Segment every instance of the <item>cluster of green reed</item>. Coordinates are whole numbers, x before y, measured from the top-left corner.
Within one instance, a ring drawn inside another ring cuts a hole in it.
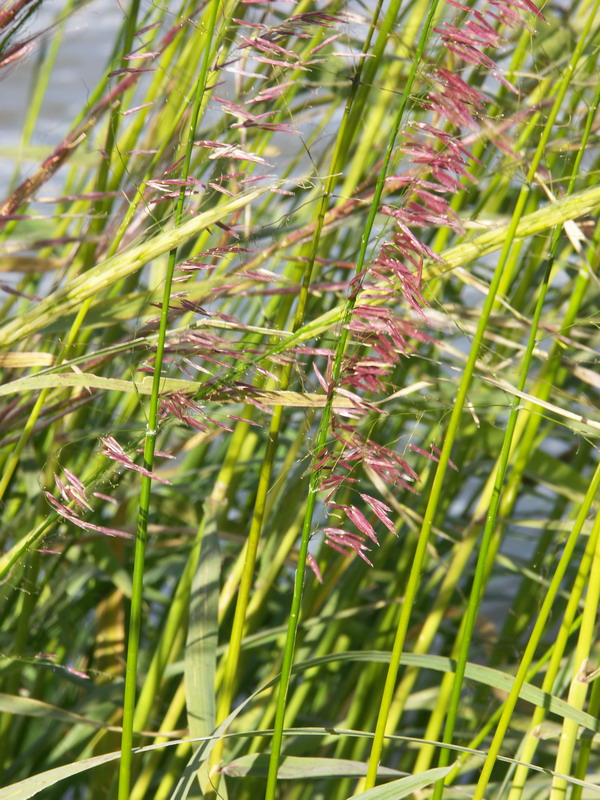
[[[41,0],[7,0],[0,10],[0,64],[7,87],[15,71],[34,65],[31,91],[19,146],[0,151],[15,176],[0,205],[1,369],[2,637],[0,735],[3,797],[180,798],[382,800],[416,793],[439,798],[585,798],[597,795],[600,682],[597,678],[600,554],[596,312],[600,190],[596,187],[599,0],[541,6],[530,0],[390,0],[389,4],[248,0],[162,6],[131,0],[103,73],[67,134],[36,161],[46,95],[66,40],[87,19],[85,5],[68,0],[45,31],[36,22]]]

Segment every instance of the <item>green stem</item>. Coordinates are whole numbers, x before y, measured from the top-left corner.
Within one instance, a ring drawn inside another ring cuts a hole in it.
[[[125,681],[122,740],[118,787],[118,800],[127,800],[130,790],[132,761],[133,731],[137,682],[137,669],[142,613],[144,564],[152,480],[149,475],[143,475],[141,482],[132,586],[132,596],[129,627]],[[162,377],[162,367],[172,283],[177,253],[177,247],[170,251],[165,280],[153,377],[143,455],[143,466],[148,472],[152,472],[157,432],[160,388]],[[204,42],[204,56],[197,84],[195,99],[190,121],[182,175],[184,182],[188,177],[195,133],[209,69],[212,39],[215,31],[218,7],[218,0],[212,0],[208,9],[209,19]],[[181,187],[175,211],[175,224],[181,224],[185,200],[185,186]]]
[[[451,744],[458,714],[464,677],[472,636],[485,586],[486,577],[489,572],[488,555],[493,534],[496,526],[504,482],[509,462],[520,405],[520,398],[516,396],[513,399],[497,467],[492,498],[487,513],[464,625],[461,629],[459,650],[453,686],[442,739],[443,743]],[[542,313],[554,260],[554,255],[560,236],[560,230],[555,231],[551,253],[547,261],[545,275],[542,281],[525,353],[522,362],[518,382],[519,392],[524,390],[531,365]],[[445,782],[441,780],[435,784],[433,800],[441,800]],[[440,752],[439,766],[446,766],[449,762],[450,750],[442,748]]]
[[[307,555],[320,477],[314,468],[311,473],[297,568],[295,575],[293,595],[286,636],[276,710],[265,800],[274,800],[284,730],[286,703],[294,657],[296,636],[299,623]],[[361,238],[360,249],[356,266],[356,276],[362,273],[372,230],[383,192],[384,184],[396,139],[403,119],[431,25],[439,0],[434,0],[430,7],[429,12],[421,33],[417,54],[407,78],[392,132],[387,148],[383,165],[378,176],[375,192],[370,206],[369,213]],[[342,319],[341,332],[337,342],[331,382],[334,387],[340,376],[349,333],[348,324],[358,296],[356,289],[347,300]],[[332,411],[333,393],[331,393],[324,408],[315,442],[314,454],[320,454],[327,441]]]
[[[574,777],[580,780],[585,779],[594,738],[590,731],[585,731],[581,738],[579,756],[574,772]],[[594,717],[598,717],[600,710],[600,680],[596,679],[593,683],[592,690],[588,707],[588,713]],[[582,794],[582,787],[574,784],[572,792],[571,800],[581,800]]]
[[[590,483],[584,500],[579,511],[575,524],[567,540],[563,552],[551,581],[545,598],[538,615],[527,646],[522,656],[512,689],[506,701],[478,781],[474,795],[474,800],[483,800],[490,776],[512,717],[519,693],[525,680],[548,619],[551,613],[567,569],[572,559],[575,547],[590,508],[600,486],[600,465],[598,465]]]
[[[569,593],[569,598],[559,632],[553,645],[553,652],[541,685],[542,691],[552,693],[562,664],[564,663],[566,646],[575,626],[575,618],[580,605],[583,591],[588,581],[598,541],[598,532],[596,529],[588,540],[575,580]],[[546,715],[546,709],[537,706],[529,724],[529,730],[523,739],[516,756],[522,762],[516,768],[512,777],[512,784],[507,796],[509,800],[520,800],[527,781],[529,770],[528,764],[532,762],[541,739],[536,734]],[[508,786],[508,774],[503,783]],[[583,622],[580,616],[579,625]]]
[[[600,513],[597,513],[590,539],[595,539],[596,543],[585,602],[581,626],[575,652],[573,665],[574,673],[568,695],[568,703],[579,710],[583,710],[589,686],[588,675],[589,658],[594,642],[596,621],[600,596]],[[579,727],[577,723],[569,719],[564,719],[556,758],[555,771],[563,775],[570,775]],[[568,785],[566,780],[555,776],[553,780],[550,800],[564,800]]]

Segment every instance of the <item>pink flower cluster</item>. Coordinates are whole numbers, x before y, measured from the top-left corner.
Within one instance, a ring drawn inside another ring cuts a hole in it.
[[[81,515],[92,510],[84,483],[69,470],[65,468],[63,480],[58,475],[54,476],[56,485],[59,491],[60,499],[55,498],[50,491],[44,491],[45,497],[57,514],[67,521],[84,530],[114,537],[132,539],[132,535],[123,531],[103,526],[84,520]],[[96,493],[94,496],[109,501],[112,499]]]
[[[436,122],[412,122],[406,126],[400,148],[410,163],[409,172],[387,178],[388,185],[402,194],[401,206],[382,205],[380,211],[394,220],[396,230],[390,240],[384,243],[369,268],[355,278],[351,287],[356,301],[348,327],[353,336],[355,355],[345,356],[338,385],[331,385],[331,361],[325,377],[315,368],[317,379],[329,396],[337,393],[353,400],[352,410],[332,410],[331,444],[317,455],[315,470],[320,473],[319,489],[327,492],[324,503],[336,522],[322,528],[329,546],[341,552],[355,553],[368,563],[369,545],[379,544],[372,522],[354,505],[334,503],[334,495],[342,485],[356,484],[358,467],[368,468],[392,488],[413,491],[418,475],[400,455],[360,434],[366,415],[378,410],[356,393],[358,389],[373,394],[385,391],[384,378],[408,350],[408,339],[428,339],[396,310],[399,295],[423,319],[425,302],[420,288],[424,260],[442,261],[414,231],[446,226],[461,234],[461,222],[449,206],[449,195],[462,189],[464,181],[473,180],[468,171],[473,158],[461,135],[461,129],[478,130],[488,99],[456,72],[438,66],[428,77],[431,87],[425,104]],[[467,69],[485,69],[512,91],[516,92],[486,50],[498,48],[503,40],[496,27],[503,25],[516,28],[526,26],[525,12],[540,13],[530,0],[492,0],[483,11],[450,0],[467,18],[460,26],[445,22],[435,29],[447,51],[464,63]],[[394,533],[389,506],[368,495],[360,494],[375,518]],[[431,452],[413,446],[414,452],[436,461],[439,450],[432,445]],[[358,533],[338,527],[343,517],[357,529]],[[314,558],[309,564],[315,569]]]

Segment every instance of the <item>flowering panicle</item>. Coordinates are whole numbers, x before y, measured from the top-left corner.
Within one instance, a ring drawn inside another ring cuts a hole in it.
[[[39,0],[15,0],[11,3],[4,3],[0,11],[0,32],[1,36],[0,63],[0,73],[13,67],[19,61],[27,57],[37,46],[53,26],[37,32],[31,36],[15,41],[14,40],[33,10],[38,4]]]
[[[332,386],[330,361],[326,378],[315,368],[316,379],[329,397],[340,393],[353,401],[345,422],[340,411],[332,409],[331,444],[317,455],[313,469],[319,473],[319,489],[327,492],[324,501],[329,515],[352,524],[359,533],[346,531],[338,523],[322,527],[327,545],[340,552],[354,553],[370,564],[366,554],[370,544],[379,544],[373,522],[380,521],[389,531],[396,532],[388,515],[392,509],[369,495],[360,495],[373,515],[372,521],[353,505],[339,505],[333,499],[340,486],[357,484],[357,469],[363,466],[389,486],[414,492],[418,476],[408,463],[391,449],[364,438],[360,430],[366,414],[381,414],[376,404],[366,402],[356,391],[378,394],[385,390],[385,379],[401,357],[409,352],[411,339],[427,340],[428,336],[406,321],[396,309],[398,294],[423,321],[426,303],[421,290],[422,268],[425,260],[441,262],[441,258],[426,245],[416,231],[444,226],[462,234],[462,224],[449,205],[449,195],[462,189],[464,183],[473,180],[468,171],[474,160],[460,130],[478,131],[488,98],[471,86],[456,72],[439,65],[427,78],[431,86],[424,107],[432,113],[432,122],[412,122],[406,126],[399,149],[409,161],[409,172],[386,178],[389,187],[402,193],[402,205],[383,204],[379,211],[393,220],[396,228],[390,240],[384,243],[370,266],[350,283],[354,305],[348,327],[353,337],[354,353],[344,356],[338,385]],[[503,41],[497,26],[525,27],[524,12],[540,13],[529,0],[492,0],[484,11],[447,0],[467,16],[460,26],[445,22],[435,29],[447,51],[470,68],[484,68],[511,91],[516,91],[486,50],[498,48]],[[411,444],[413,452],[435,461],[440,451],[431,444],[430,452]]]
[[[135,86],[142,75],[154,68],[150,65],[163,53],[181,28],[179,21],[166,31],[153,50],[138,54],[134,53],[128,54],[131,60],[140,59],[144,67],[129,67],[115,70],[111,75],[118,78],[118,82],[87,111],[83,119],[76,124],[37,169],[12,190],[8,197],[0,205],[0,228],[8,221],[8,217],[34,196],[38,189],[50,180],[88,138],[88,133],[99,120]],[[45,31],[14,45],[0,54],[0,69],[27,55]],[[18,0],[0,11],[0,32],[8,25],[7,31],[19,23],[20,16],[28,13],[27,7],[33,0]],[[146,104],[121,111],[121,115],[132,114],[152,104]],[[157,26],[149,25],[136,32],[138,37]],[[4,43],[11,37],[4,30]]]
[[[129,539],[133,538],[131,534],[120,530],[99,525],[83,519],[81,515],[93,510],[89,501],[85,484],[69,470],[64,469],[64,479],[55,474],[54,478],[61,499],[56,499],[51,492],[45,490],[44,495],[51,506],[58,515],[67,521],[84,530],[98,533],[113,537]],[[94,492],[94,496],[113,502],[113,499]]]
[[[192,400],[189,396],[182,392],[172,392],[162,395],[159,413],[159,419],[174,418],[194,429],[200,431],[205,432],[209,430],[209,425],[206,423],[211,423],[231,433],[232,428],[222,422],[208,416],[202,407]]]
[[[137,472],[143,475],[166,485],[170,485],[170,481],[148,470],[144,467],[135,464],[131,458],[113,436],[100,437],[103,446],[102,453],[109,458],[119,463],[129,470]]]

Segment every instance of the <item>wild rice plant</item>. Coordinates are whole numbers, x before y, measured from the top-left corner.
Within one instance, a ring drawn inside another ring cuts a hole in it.
[[[183,798],[377,800],[405,797],[580,800],[598,795],[600,542],[597,379],[598,139],[600,0],[540,4],[531,0],[418,0],[365,4],[256,0],[102,7],[120,25],[78,116],[48,145],[47,107],[61,71],[62,46],[93,22],[94,3],[7,0],[0,9],[0,62],[6,95],[31,75],[26,113],[11,123],[0,149],[6,191],[0,206],[1,369],[2,641],[0,712],[1,798]]]

